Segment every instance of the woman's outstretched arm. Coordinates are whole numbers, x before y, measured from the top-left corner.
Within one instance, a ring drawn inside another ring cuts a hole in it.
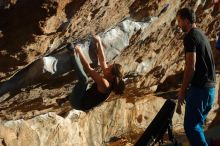
[[[101,38],[97,35],[95,35],[94,38],[96,42],[97,50],[97,54],[100,64],[101,67],[104,72],[107,67],[108,69],[108,66],[107,66],[105,57],[104,52],[104,48],[102,44]]]
[[[84,55],[84,53],[82,51],[80,46],[78,44],[75,48],[76,53],[78,54],[82,64],[84,68],[96,83],[97,83],[99,90],[104,92],[109,86],[109,84],[107,80],[105,79],[97,72],[92,68]]]
[[[89,63],[84,55],[84,53],[83,53],[81,48],[80,45],[76,45],[75,48],[74,52],[75,50],[74,54],[75,52],[78,56],[79,55],[80,60],[83,66],[87,73],[88,72],[89,73],[90,72],[92,72],[90,71],[94,69],[92,68],[91,67]]]

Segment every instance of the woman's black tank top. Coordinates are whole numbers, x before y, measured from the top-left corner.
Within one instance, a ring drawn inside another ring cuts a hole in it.
[[[84,110],[87,110],[98,105],[102,102],[106,100],[110,94],[112,90],[112,87],[111,89],[110,87],[106,93],[102,93],[98,91],[97,86],[97,85],[95,82],[86,92],[83,98],[84,99],[82,105],[84,108]]]

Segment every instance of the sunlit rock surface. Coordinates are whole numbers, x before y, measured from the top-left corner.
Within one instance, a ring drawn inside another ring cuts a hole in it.
[[[32,84],[41,77],[45,76],[49,79],[51,75],[56,77],[63,74],[68,72],[74,69],[71,58],[73,57],[70,52],[66,49],[66,43],[61,47],[61,51],[52,55],[49,54],[48,56],[40,58],[17,73],[10,79],[2,84],[0,87],[0,95],[4,95],[6,92],[11,91],[25,87]],[[105,32],[100,34],[101,39],[105,48],[106,61],[111,61],[114,57],[119,56],[124,49],[129,46],[130,39],[137,31],[141,31],[146,29],[152,22],[155,18],[149,18],[149,20],[144,22],[136,22],[128,18],[109,30]],[[94,45],[94,41],[91,36],[88,39],[80,41],[73,41],[72,43],[80,45],[85,55],[90,63],[94,64],[94,66],[98,66],[98,60],[96,54],[96,46]]]
[[[198,26],[204,31],[209,38],[213,49],[216,64],[219,72],[219,52],[214,49],[217,36],[220,30],[219,21],[219,15],[209,0],[205,1],[164,0],[160,1],[135,0],[127,1],[106,0],[76,1],[64,0],[60,1],[46,0],[34,0],[30,2],[26,0],[12,1],[0,1],[0,25],[0,141],[0,146],[42,146],[51,145],[70,146],[74,145],[91,146],[100,146],[133,145],[140,135],[157,113],[167,98],[175,98],[181,84],[184,61],[184,55],[182,42],[183,34],[179,32],[175,23],[176,12],[181,7],[191,5],[196,10]],[[105,55],[109,63],[118,62],[124,66],[125,73],[126,90],[123,96],[110,95],[109,99],[97,107],[85,113],[71,108],[68,103],[59,108],[55,100],[69,95],[77,80],[75,76],[70,53],[63,47],[68,42],[75,42],[81,45],[87,59],[98,69],[98,63],[91,34],[99,34],[105,47]],[[175,134],[180,138],[184,136],[182,127],[183,115],[174,114],[173,122]],[[219,123],[219,116],[218,107],[215,103],[214,108],[208,118],[206,127],[213,127]]]

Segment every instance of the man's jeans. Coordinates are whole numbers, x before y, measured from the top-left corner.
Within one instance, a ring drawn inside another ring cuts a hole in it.
[[[192,146],[208,146],[206,139],[204,134],[203,127],[202,127],[205,121],[208,114],[212,107],[214,101],[215,95],[215,88],[213,87],[207,88],[209,87],[198,88],[200,87],[190,87],[187,92],[186,95],[186,104],[184,122],[184,127],[186,135],[191,145]]]

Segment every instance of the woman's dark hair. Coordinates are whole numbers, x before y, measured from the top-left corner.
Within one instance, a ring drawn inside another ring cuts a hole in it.
[[[179,16],[183,19],[185,19],[189,20],[191,24],[196,22],[196,15],[194,11],[192,10],[194,9],[188,8],[184,8],[180,9],[177,13],[177,16]]]
[[[112,88],[113,86],[113,92],[114,90],[115,94],[123,94],[125,88],[125,84],[123,80],[123,70],[121,65],[120,64],[116,64],[114,63],[112,67],[111,73],[113,76],[113,83]]]

